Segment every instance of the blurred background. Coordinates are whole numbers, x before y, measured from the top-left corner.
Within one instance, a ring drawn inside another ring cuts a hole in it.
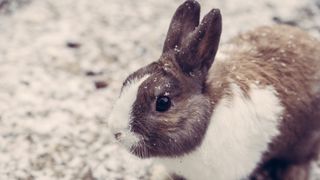
[[[69,180],[85,180],[125,180],[148,179],[154,166],[151,160],[139,160],[132,156],[112,141],[106,122],[113,102],[117,97],[123,80],[130,72],[157,59],[162,51],[162,45],[172,15],[177,7],[184,0],[36,0],[0,0],[0,180],[18,179],[27,180],[39,179],[44,180],[58,179]],[[301,27],[316,37],[320,38],[320,0],[200,0],[202,7],[202,15],[212,8],[220,8],[223,16],[223,27],[222,44],[232,37],[239,33],[257,26],[283,23]],[[317,170],[318,162],[314,162],[313,179],[320,179]]]

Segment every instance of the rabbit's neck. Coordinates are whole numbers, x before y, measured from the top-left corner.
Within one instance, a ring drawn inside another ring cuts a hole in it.
[[[273,87],[267,87],[262,89],[252,86],[249,91],[249,99],[244,93],[237,84],[230,84],[230,94],[221,99],[216,106],[212,115],[210,124],[208,128],[202,144],[198,149],[191,153],[182,157],[166,159],[161,159],[167,166],[172,171],[189,179],[203,179],[230,180],[243,178],[247,176],[255,169],[262,158],[264,153],[268,150],[268,145],[279,133],[278,126],[283,110],[279,100],[276,96]]]

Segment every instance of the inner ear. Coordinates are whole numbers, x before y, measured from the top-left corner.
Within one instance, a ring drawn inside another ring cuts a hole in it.
[[[200,42],[199,41],[198,49],[196,57],[200,60],[201,64],[201,68],[204,68],[209,69],[215,57],[216,53],[217,52],[220,40],[222,28],[222,21],[221,16],[219,10],[215,9],[208,13],[208,14],[203,20],[201,25],[199,28],[200,31],[204,31],[204,35]]]
[[[183,3],[183,4],[179,6],[174,15],[171,21],[167,35],[164,45],[163,49],[163,53],[181,46],[182,39],[185,37],[191,32],[199,25],[200,11],[200,7],[199,3],[193,0],[188,0]]]

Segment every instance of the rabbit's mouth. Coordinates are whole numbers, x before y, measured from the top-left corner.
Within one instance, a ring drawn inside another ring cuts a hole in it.
[[[116,142],[123,146],[127,149],[130,150],[131,148],[132,147],[139,143],[140,139],[140,137],[134,133],[126,129],[124,130],[114,132],[114,138]]]
[[[150,155],[148,145],[145,140],[142,136],[136,133],[132,132],[128,130],[117,131],[119,132],[113,134],[117,143],[124,147],[132,153],[132,154],[137,156],[141,158],[146,158],[150,157]]]

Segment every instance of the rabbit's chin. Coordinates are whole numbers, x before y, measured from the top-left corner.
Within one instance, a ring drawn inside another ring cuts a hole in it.
[[[131,147],[130,149],[129,149],[132,154],[138,157],[143,159],[145,158],[149,158],[151,156],[149,151],[145,143],[143,142],[145,141],[139,141],[139,142],[132,146]]]

